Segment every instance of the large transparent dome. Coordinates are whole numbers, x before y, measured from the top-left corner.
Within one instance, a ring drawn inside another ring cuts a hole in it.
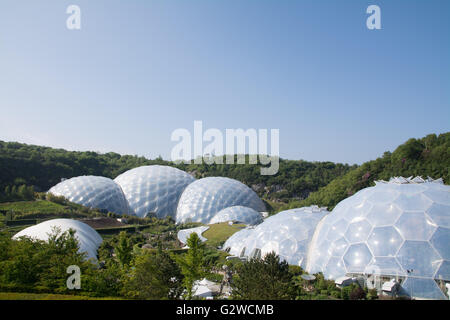
[[[435,280],[450,281],[450,187],[445,185],[440,181],[423,180],[419,177],[414,179],[407,179],[399,177],[387,182],[381,181],[376,183],[376,186],[367,188],[340,202],[335,208],[319,225],[312,241],[307,271],[311,273],[323,272],[325,277],[333,279],[348,274],[384,275],[406,277],[402,287],[406,289],[414,287],[414,296],[424,298],[440,299],[445,297]]]
[[[72,202],[77,203],[92,208],[96,208],[110,211],[119,214],[129,214],[129,208],[128,203],[119,185],[109,178],[97,176],[80,176],[69,179],[63,181],[51,188],[48,192],[58,196],[63,196]]]
[[[175,218],[178,200],[185,187],[195,180],[191,175],[181,170],[168,166],[152,165],[150,166],[144,166],[132,169],[118,176],[114,181],[120,185],[125,195],[134,214],[140,217],[145,217],[150,213],[155,214],[159,219],[168,216]]]
[[[222,177],[208,177],[197,180],[189,185],[184,191],[181,196],[178,204],[176,220],[179,224],[187,221],[207,223],[213,218],[216,213],[225,208],[239,205],[249,207],[260,212],[265,210],[265,205],[254,191],[242,183],[233,179]]]
[[[55,219],[53,220],[49,220],[23,230],[13,236],[13,239],[17,240],[21,237],[26,237],[39,240],[46,241],[48,240],[50,234],[52,234],[54,226],[55,227],[59,228],[62,233],[72,229],[76,231],[75,236],[79,243],[79,252],[87,252],[87,258],[97,259],[97,250],[102,242],[102,238],[93,228],[82,222],[70,219]]]
[[[235,221],[240,222],[249,225],[257,225],[263,221],[262,215],[257,211],[251,208],[242,206],[234,206],[223,209],[216,214],[214,216],[210,221],[209,224],[222,223],[220,222]]]
[[[265,221],[254,228],[248,228],[240,231],[231,236],[225,243],[223,249],[228,250],[232,255],[252,257],[258,248],[261,257],[272,251],[278,254],[281,259],[285,260],[290,264],[305,267],[309,245],[318,223],[328,212],[325,208],[320,208],[316,206],[311,206],[283,211],[266,219]]]

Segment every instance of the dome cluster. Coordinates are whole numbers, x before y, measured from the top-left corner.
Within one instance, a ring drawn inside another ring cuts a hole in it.
[[[450,281],[450,187],[443,185],[441,180],[424,180],[419,177],[406,179],[401,177],[392,179],[388,182],[380,181],[373,187],[366,188],[339,203],[330,215],[325,217],[318,227],[311,246],[311,252],[307,266],[307,272],[323,272],[326,278],[334,279],[347,274],[373,274],[387,276],[399,276],[408,278],[402,285],[405,289],[414,286],[414,291],[420,292],[422,298],[445,298],[435,280]]]
[[[197,180],[189,185],[182,194],[178,203],[176,221],[180,223],[189,221],[194,222],[209,223],[220,210],[235,206],[242,206],[247,207],[259,212],[265,211],[265,205],[254,191],[242,183],[233,179],[222,177],[209,177]]]
[[[87,258],[97,260],[97,250],[102,242],[102,238],[93,228],[82,222],[70,219],[55,219],[53,220],[49,220],[27,228],[14,235],[12,239],[19,239],[23,237],[45,241],[48,241],[49,237],[53,232],[56,227],[62,234],[70,229],[75,230],[75,237],[79,243],[79,252],[87,252]]]
[[[237,180],[221,177],[210,177],[197,180],[184,171],[168,166],[152,165],[135,168],[125,172],[113,180],[104,177],[90,176],[82,176],[65,180],[50,189],[49,193],[64,197],[71,201],[88,207],[101,209],[120,214],[130,214],[142,217],[154,216],[158,218],[172,217],[178,223],[191,222],[215,223],[233,220],[248,224],[256,224],[261,222],[262,218],[259,212],[265,211],[265,205],[254,191]]]
[[[316,206],[279,212],[254,228],[250,227],[236,233],[227,240],[223,247],[233,255],[252,257],[274,251],[289,263],[302,266],[310,273],[322,272],[327,279],[336,279],[345,276],[377,276],[383,279],[400,278],[403,291],[416,297],[434,299],[447,299],[444,293],[445,283],[450,282],[450,187],[443,184],[442,179],[435,180],[431,179],[394,177],[389,182],[377,181],[375,186],[364,189],[339,203],[330,214]]]
[[[320,208],[315,206],[283,211],[266,219],[264,222],[253,228],[246,228],[236,233],[225,242],[223,248],[232,254],[238,256],[246,256],[251,257],[259,254],[262,256],[272,251],[276,252],[279,256],[290,264],[297,265],[305,267],[309,244],[318,223],[329,212],[324,208]]]

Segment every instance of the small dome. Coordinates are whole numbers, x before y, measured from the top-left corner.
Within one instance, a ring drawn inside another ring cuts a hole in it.
[[[134,214],[140,217],[146,217],[149,213],[153,213],[159,218],[164,218],[168,216],[175,218],[178,200],[183,191],[191,182],[195,181],[195,178],[183,171],[173,167],[157,165],[145,166],[132,169],[120,175],[114,180],[122,189]]]
[[[221,210],[210,220],[209,224],[222,223],[220,222],[235,221],[240,222],[244,224],[251,225],[257,225],[263,221],[261,214],[254,209],[242,206],[233,206]]]
[[[273,251],[279,255],[281,259],[285,260],[290,264],[297,265],[305,267],[308,253],[309,244],[317,225],[322,218],[328,214],[327,208],[320,208],[316,206],[311,206],[283,211],[266,219],[265,221],[252,229],[248,228],[238,232],[231,236],[225,243],[223,247],[226,251],[229,248],[230,253],[237,256],[246,256],[251,257],[256,250],[260,251],[262,257],[266,254]]]
[[[120,214],[129,214],[129,208],[128,203],[119,185],[109,178],[97,176],[80,176],[69,179],[63,181],[51,188],[48,192],[57,196],[62,196],[75,203],[83,205],[87,207],[101,209]]]
[[[187,221],[207,223],[221,210],[233,206],[243,206],[248,207],[260,212],[265,210],[265,205],[254,191],[242,183],[233,179],[222,177],[209,177],[197,180],[189,185],[184,191],[181,196],[178,205],[176,219],[177,223],[183,223]]]
[[[44,241],[48,241],[49,235],[53,233],[53,228],[59,228],[63,233],[71,229],[76,230],[75,236],[79,243],[79,252],[87,252],[87,258],[97,259],[97,250],[103,241],[100,235],[92,228],[86,224],[80,221],[69,219],[53,219],[27,228],[14,235],[12,239],[18,240],[21,236]]]

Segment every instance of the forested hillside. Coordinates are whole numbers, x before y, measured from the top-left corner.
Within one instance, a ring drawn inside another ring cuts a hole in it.
[[[259,195],[271,200],[284,201],[306,198],[310,192],[315,191],[327,184],[337,177],[341,176],[357,166],[342,165],[329,162],[314,162],[287,160],[280,159],[280,166],[278,174],[273,176],[262,176],[258,165],[209,165],[183,164],[177,165],[159,158],[152,160],[142,157],[112,153],[101,154],[94,152],[75,152],[52,148],[11,142],[0,142],[0,190],[4,191],[6,187],[21,186],[21,185],[34,186],[35,191],[45,191],[62,180],[60,179],[83,175],[98,175],[113,178],[127,170],[144,165],[160,164],[174,166],[191,173],[197,178],[212,176],[224,176],[237,179],[252,187]]]
[[[98,175],[114,178],[121,173],[132,168],[144,165],[159,164],[174,166],[191,173],[197,178],[212,176],[224,176],[240,180],[254,189],[258,194],[266,199],[288,203],[285,207],[296,207],[315,204],[332,208],[343,199],[363,188],[373,185],[374,180],[382,179],[387,180],[393,176],[429,176],[433,178],[442,177],[447,185],[450,181],[450,132],[437,136],[432,134],[420,139],[411,139],[401,145],[393,152],[385,152],[383,156],[375,160],[367,162],[360,166],[350,166],[346,164],[337,164],[330,162],[310,162],[299,160],[288,160],[280,159],[280,170],[275,176],[261,176],[259,165],[210,165],[182,164],[176,165],[160,158],[152,160],[141,157],[114,153],[76,152],[11,142],[0,142],[0,191],[8,187],[25,185],[34,187],[36,191],[46,191],[62,179],[82,175]]]
[[[342,176],[337,178],[328,185],[315,192],[311,193],[307,199],[302,201],[293,201],[287,207],[294,208],[314,204],[322,206],[328,206],[331,210],[337,203],[365,187],[373,186],[375,180],[389,180],[390,177],[397,176],[402,176],[406,177],[419,175],[425,178],[429,176],[434,179],[443,178],[445,184],[450,184],[450,132],[438,135],[431,134],[421,139],[410,139],[405,143],[401,145],[393,152],[385,152],[383,156],[375,160],[367,162]]]

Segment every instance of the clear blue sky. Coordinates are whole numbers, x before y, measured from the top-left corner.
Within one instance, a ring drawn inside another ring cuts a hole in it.
[[[280,153],[283,158],[358,163],[374,159],[410,138],[450,131],[450,1],[400,0],[381,1],[222,0],[70,0],[36,1],[2,0],[0,6],[0,140],[22,142],[78,150],[88,150],[168,158],[175,143],[170,141],[171,132],[179,127],[193,130],[193,120],[202,120],[205,128],[280,128]],[[66,27],[66,8],[71,4],[79,5],[82,11],[82,30],[69,32]],[[366,8],[371,4],[380,5],[383,30],[366,29]]]

